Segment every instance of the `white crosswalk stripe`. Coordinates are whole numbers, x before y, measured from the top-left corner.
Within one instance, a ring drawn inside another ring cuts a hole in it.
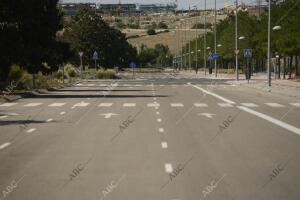
[[[300,103],[288,103],[291,105],[296,107],[300,107]]]
[[[183,107],[185,106],[181,103],[171,103],[171,107]]]
[[[194,106],[197,107],[208,107],[208,105],[204,103],[194,103]]]
[[[157,103],[149,103],[148,102],[147,107],[159,107],[161,105]]]
[[[258,105],[253,103],[242,103],[240,104],[246,107],[258,107]]]
[[[172,173],[173,171],[173,169],[172,164],[168,163],[165,164],[165,169],[166,173]]]
[[[53,103],[49,105],[47,106],[49,107],[60,107],[66,104],[67,103]]]
[[[125,103],[124,102],[123,107],[135,107],[136,105],[136,103]]]
[[[8,117],[9,116],[4,115],[2,116],[0,116],[0,119],[4,119]]]
[[[267,105],[271,107],[284,107],[286,106],[276,103],[264,103]]]
[[[97,106],[101,107],[110,107],[114,104],[112,103],[102,103]]]
[[[43,103],[29,103],[25,105],[23,106],[25,107],[35,107],[41,105]]]
[[[85,107],[89,105],[90,103],[81,102],[79,103],[78,103],[72,106],[74,107],[71,108],[80,107]]]
[[[221,107],[233,107],[233,105],[228,103],[219,103],[217,104]]]
[[[17,103],[4,103],[0,105],[0,107],[9,107],[19,104]]]

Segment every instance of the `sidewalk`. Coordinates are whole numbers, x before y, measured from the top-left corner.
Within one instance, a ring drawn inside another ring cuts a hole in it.
[[[227,80],[226,82],[230,84],[244,87],[248,87],[256,89],[259,89],[267,92],[271,92],[285,95],[295,97],[300,97],[300,80],[294,79],[289,80],[277,79],[276,80],[272,79],[271,83],[271,87],[268,86],[267,75],[264,73],[254,74],[254,76],[252,76],[250,81],[245,80],[245,75],[243,74],[239,74],[239,81],[236,81],[236,75],[234,74],[218,74],[218,77],[216,78],[215,74],[209,75],[208,72],[206,76],[205,77],[204,72],[200,72],[197,74],[193,71],[191,72],[187,71],[183,71],[179,73],[184,77],[195,78],[218,79]]]

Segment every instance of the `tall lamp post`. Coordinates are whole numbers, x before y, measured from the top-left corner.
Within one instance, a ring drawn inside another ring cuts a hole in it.
[[[238,67],[238,0],[236,0],[236,4],[235,19],[235,51],[236,67],[236,78],[237,82],[239,80]]]
[[[204,2],[204,53],[203,51],[204,58],[203,56],[204,60],[204,65],[205,77],[206,75],[207,62],[206,57],[206,30],[207,32],[206,27],[207,29],[206,24],[206,0]]]
[[[267,65],[268,86],[271,87],[271,0],[269,0],[268,3],[268,51],[267,58],[268,56]]]
[[[214,8],[214,52],[216,55],[217,51],[217,34],[216,25],[217,27],[216,21],[217,23],[216,17],[217,19],[216,14],[216,0],[213,2],[215,3]],[[217,78],[217,59],[214,59],[215,71],[215,75]]]

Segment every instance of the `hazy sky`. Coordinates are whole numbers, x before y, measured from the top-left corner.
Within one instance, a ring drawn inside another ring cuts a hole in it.
[[[178,0],[179,6],[179,8],[183,8],[181,7],[188,8],[190,3],[192,9],[193,6],[196,6],[201,9],[204,7],[204,0]],[[176,1],[174,0],[121,0],[122,3],[138,3],[142,4],[159,3],[171,3]],[[62,1],[66,3],[70,2],[74,3],[75,2],[87,2],[106,3],[117,3],[120,1],[118,0],[64,0]],[[217,0],[217,7],[224,7],[224,3],[227,2],[230,4],[232,4],[236,1],[234,0]],[[242,0],[244,1],[239,0],[240,4],[242,2],[249,3],[252,5],[256,3],[258,1],[256,0]],[[214,7],[214,0],[207,0],[207,7],[210,8]]]

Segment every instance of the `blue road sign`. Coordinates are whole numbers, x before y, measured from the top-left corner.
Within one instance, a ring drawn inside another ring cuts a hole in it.
[[[244,57],[249,58],[253,57],[252,56],[252,49],[244,49]]]
[[[131,62],[129,66],[132,68],[136,68],[136,64],[133,62]]]
[[[213,55],[213,59],[216,60],[219,58],[219,54],[218,53],[214,53]]]
[[[213,54],[211,53],[208,54],[208,59],[211,60],[213,59]]]

